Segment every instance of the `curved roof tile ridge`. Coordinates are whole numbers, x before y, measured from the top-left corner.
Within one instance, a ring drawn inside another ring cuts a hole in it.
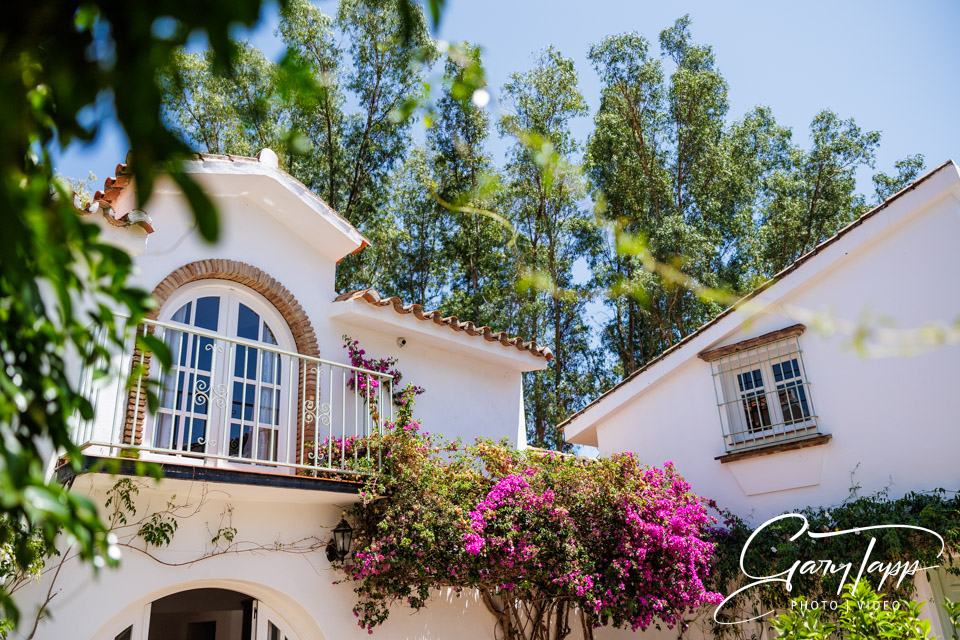
[[[527,341],[517,336],[512,337],[504,331],[496,332],[487,326],[478,326],[472,321],[462,321],[456,316],[444,317],[439,310],[425,311],[421,305],[414,303],[405,305],[397,296],[382,297],[376,289],[361,289],[337,295],[333,302],[360,300],[377,307],[392,307],[395,312],[402,315],[412,315],[420,321],[430,321],[439,326],[447,326],[452,330],[483,338],[486,342],[497,342],[506,347],[513,347],[549,361],[554,357],[550,347],[538,345],[536,340]]]

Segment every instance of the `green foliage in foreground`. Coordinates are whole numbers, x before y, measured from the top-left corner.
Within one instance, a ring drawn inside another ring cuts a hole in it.
[[[128,159],[137,187],[137,206],[142,206],[150,197],[158,170],[170,176],[186,195],[194,212],[200,237],[212,242],[218,237],[218,220],[211,201],[179,165],[191,149],[169,129],[162,117],[162,85],[156,77],[157,69],[166,68],[191,36],[205,36],[210,46],[210,62],[215,72],[228,75],[241,61],[229,32],[236,26],[252,27],[260,18],[263,0],[208,0],[200,10],[193,0],[134,2],[38,0],[7,5],[0,34],[0,286],[0,519],[0,547],[3,559],[0,616],[15,626],[19,617],[8,575],[30,574],[60,533],[79,556],[99,566],[112,563],[106,531],[92,503],[48,479],[50,455],[62,451],[75,470],[81,469],[82,456],[70,439],[69,424],[75,417],[90,419],[93,407],[74,385],[78,367],[93,368],[95,380],[118,372],[104,370],[105,344],[122,340],[113,315],[121,312],[135,324],[151,307],[147,292],[126,286],[132,266],[129,255],[100,240],[98,226],[78,217],[70,185],[54,176],[51,150],[94,141],[104,120],[112,112],[133,149]],[[419,1],[405,0],[389,5],[395,15],[385,15],[390,25],[399,20],[401,41],[413,43],[412,24],[423,19]],[[301,85],[303,60],[291,54],[271,79],[292,95]],[[161,365],[169,358],[158,341],[145,337],[138,346],[144,351],[154,350]],[[427,2],[433,26],[439,22],[444,0]],[[316,92],[298,92],[304,108],[315,106]],[[377,16],[367,15],[356,22],[375,30]]]
[[[157,168],[166,171],[188,195],[202,236],[210,241],[217,237],[217,218],[209,200],[180,167],[177,159],[189,149],[160,122],[160,92],[154,80],[154,69],[166,63],[192,32],[205,32],[221,66],[227,67],[234,49],[227,36],[231,24],[253,25],[260,15],[261,0],[211,0],[199,12],[194,2],[183,0],[114,3],[95,0],[80,4],[45,0],[7,5],[0,40],[0,208],[0,518],[0,543],[6,560],[25,570],[35,566],[37,543],[49,549],[60,532],[81,556],[99,566],[110,562],[105,526],[98,518],[93,503],[70,492],[47,475],[51,452],[65,451],[70,464],[79,469],[83,458],[70,440],[69,423],[75,417],[91,418],[92,408],[73,383],[79,365],[96,367],[106,348],[94,338],[102,329],[113,342],[120,339],[114,320],[115,311],[139,320],[149,307],[148,294],[125,284],[133,264],[126,254],[100,240],[97,226],[77,216],[70,187],[54,177],[50,149],[94,140],[105,113],[112,108],[133,149],[130,159],[140,205],[150,196]],[[0,590],[0,614],[16,623],[19,613],[6,586]]]
[[[930,640],[930,621],[920,619],[923,603],[903,600],[892,601],[874,591],[864,580],[855,586],[851,584],[847,586],[839,603],[836,622],[825,622],[823,609],[811,609],[804,598],[792,602],[793,607],[779,616],[771,625],[783,640]]]

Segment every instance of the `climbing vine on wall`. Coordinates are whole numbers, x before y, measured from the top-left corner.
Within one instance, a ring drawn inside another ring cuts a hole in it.
[[[912,492],[899,499],[890,499],[888,489],[868,496],[859,496],[859,487],[854,486],[847,500],[834,507],[808,507],[794,512],[806,518],[811,532],[835,532],[875,525],[908,525],[900,528],[890,528],[814,539],[805,534],[791,540],[803,523],[797,518],[784,519],[765,527],[750,544],[743,558],[743,567],[754,577],[772,576],[810,560],[829,560],[835,564],[852,563],[853,569],[847,583],[853,581],[869,549],[869,561],[928,567],[942,566],[955,575],[960,573],[960,496],[959,492],[940,489],[927,492]],[[732,599],[718,618],[723,621],[744,620],[771,610],[786,610],[798,594],[808,601],[839,600],[842,572],[798,572],[791,574],[792,593],[787,593],[782,582],[771,583],[753,588]],[[723,528],[717,530],[710,587],[727,595],[754,581],[745,577],[741,569],[741,554],[755,528],[731,513],[723,513]],[[908,577],[898,584],[898,575],[879,585],[880,573],[865,573],[863,579],[886,596],[895,599],[910,599],[914,594],[914,581]],[[741,625],[715,625],[708,623],[717,637],[743,637]],[[942,554],[939,539],[927,533],[907,526],[933,530],[942,537],[945,547]],[[877,538],[871,549],[870,538]]]
[[[560,640],[577,628],[585,638],[592,638],[594,628],[609,625],[633,630],[681,624],[684,613],[719,601],[720,595],[705,588],[713,545],[709,540],[714,522],[701,498],[694,494],[670,462],[659,468],[645,467],[630,453],[596,461],[542,450],[517,451],[509,442],[480,439],[467,445],[427,433],[412,415],[414,394],[409,392],[398,419],[371,438],[385,460],[382,471],[367,483],[353,512],[355,552],[351,560],[340,565],[358,596],[354,611],[362,627],[371,631],[386,620],[394,604],[406,604],[417,611],[425,606],[438,588],[478,591],[502,637],[512,640]]]

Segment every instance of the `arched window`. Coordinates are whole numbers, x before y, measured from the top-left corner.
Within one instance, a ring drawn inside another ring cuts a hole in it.
[[[235,283],[208,280],[184,286],[168,299],[159,316],[160,321],[170,325],[184,325],[184,331],[167,329],[162,336],[173,354],[173,368],[161,376],[158,408],[153,419],[151,442],[153,449],[201,454],[210,459],[270,462],[288,458],[287,448],[294,446],[287,432],[290,421],[288,414],[289,394],[296,394],[289,377],[283,375],[288,358],[281,351],[295,351],[294,339],[279,313],[257,293]]]

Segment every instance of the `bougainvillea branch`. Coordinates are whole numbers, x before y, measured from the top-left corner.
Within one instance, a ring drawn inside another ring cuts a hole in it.
[[[393,424],[407,424],[412,418],[412,410],[415,398],[424,392],[423,388],[409,383],[402,387],[400,385],[403,375],[396,367],[397,359],[393,357],[374,359],[366,356],[366,352],[355,339],[343,334],[343,348],[347,349],[351,364],[361,369],[388,375],[392,383],[391,400],[398,413],[392,419]],[[357,370],[347,382],[347,387],[366,397],[368,402],[367,408],[374,423],[380,423],[379,410],[380,386],[385,380]]]
[[[402,373],[396,368],[397,358],[391,357],[375,359],[367,357],[365,349],[361,348],[359,341],[343,334],[342,339],[344,343],[343,348],[347,349],[351,364],[355,367],[375,372],[389,375],[393,382],[393,400],[396,405],[401,406],[410,403],[413,397],[423,393],[425,389],[411,384],[401,387]],[[369,388],[370,397],[376,397],[382,379],[365,374],[357,371],[347,382],[348,388],[366,394]]]

